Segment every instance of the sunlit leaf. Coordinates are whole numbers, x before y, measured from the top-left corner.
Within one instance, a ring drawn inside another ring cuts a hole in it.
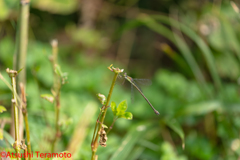
[[[0,105],[0,113],[4,112],[5,110],[6,112],[6,108],[5,107]]]
[[[17,73],[19,74],[24,68],[22,68],[18,70]]]
[[[52,103],[53,103],[54,100],[54,96],[50,94],[42,94],[41,97],[42,98]]]
[[[131,112],[126,112],[122,115],[118,117],[120,118],[124,118],[125,119],[132,120],[133,116]]]
[[[103,129],[104,128],[108,128],[108,126],[104,124],[102,124]]]
[[[111,105],[111,108],[113,112],[117,111],[117,107],[115,102],[113,101],[112,100],[110,107]]]
[[[119,113],[122,113],[126,111],[127,107],[127,101],[125,100],[123,101],[118,105],[117,110]]]

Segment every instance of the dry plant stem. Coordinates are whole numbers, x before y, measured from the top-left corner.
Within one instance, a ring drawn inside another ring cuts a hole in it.
[[[29,12],[29,4],[30,0],[20,0],[20,15],[19,30],[19,34],[17,48],[17,57],[16,61],[17,65],[14,65],[17,67],[16,70],[19,70],[23,68],[18,77],[18,82],[24,83],[23,84],[25,87],[26,85],[26,60],[27,54],[28,36],[28,30]],[[23,136],[23,127],[24,129],[23,122],[23,117],[20,109],[19,114],[19,135],[21,139]]]
[[[56,134],[53,140],[52,145],[52,150],[51,148],[52,153],[54,152],[56,141],[57,143],[57,139],[61,136],[60,128],[59,124],[60,124],[59,120],[60,108],[60,94],[61,84],[60,77],[56,74],[55,70],[56,70],[57,61],[58,51],[58,44],[57,40],[52,40],[51,44],[52,46],[52,55],[51,59],[53,68],[54,78],[53,90],[55,95],[55,109],[56,115],[55,113],[56,119],[56,125],[55,123]]]
[[[30,137],[30,133],[28,121],[28,117],[27,106],[26,96],[24,87],[22,83],[20,83],[21,96],[22,102],[22,112],[24,117],[25,125],[26,134],[27,144],[27,150],[30,154],[31,152],[31,148]],[[29,156],[29,160],[33,159],[31,158],[33,157]],[[25,150],[26,152],[26,149]]]
[[[18,104],[16,96],[16,80],[17,72],[12,70],[7,69],[7,72],[8,74],[11,79],[12,86],[13,90],[12,95],[12,103],[14,111],[14,118],[15,134],[15,141],[13,145],[14,148],[17,154],[20,154],[20,142],[19,135],[18,131],[19,133],[19,129],[18,112],[18,108],[17,106]],[[17,160],[20,160],[19,156],[18,158],[17,156]]]
[[[98,145],[98,139],[100,135],[100,132],[99,132],[102,127],[102,124],[104,124],[104,121],[107,110],[108,107],[104,107],[104,108],[100,117],[100,122],[95,125],[98,125],[98,129],[96,133],[95,140],[94,138],[92,145],[91,143],[92,151],[92,158],[90,159],[94,160],[95,158]],[[111,87],[107,98],[106,105],[104,106],[108,106],[113,90],[117,77],[118,77],[118,73],[115,72]],[[95,131],[94,132],[95,134]]]

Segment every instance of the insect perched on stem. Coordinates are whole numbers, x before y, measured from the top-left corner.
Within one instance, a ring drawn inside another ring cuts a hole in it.
[[[127,75],[127,73],[123,73],[125,74],[121,74],[120,77],[124,77],[125,79],[131,83],[131,85],[135,87],[147,102],[151,107],[157,116],[158,115],[160,114],[153,106],[143,93],[141,89],[136,83],[133,78]]]

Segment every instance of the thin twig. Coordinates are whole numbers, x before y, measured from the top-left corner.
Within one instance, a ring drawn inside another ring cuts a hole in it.
[[[23,83],[20,83],[21,97],[23,103],[22,104],[22,112],[24,117],[25,125],[26,132],[27,142],[27,150],[30,154],[31,152],[31,146],[30,137],[30,133],[28,119],[27,104],[26,96],[25,91],[25,89]],[[31,158],[33,157],[29,156],[29,160],[33,159]]]

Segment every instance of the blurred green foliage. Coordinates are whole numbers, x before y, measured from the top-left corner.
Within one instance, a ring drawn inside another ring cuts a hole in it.
[[[68,73],[68,83],[62,87],[61,96],[61,129],[63,133],[61,138],[58,142],[57,151],[60,152],[68,150],[74,133],[84,137],[75,146],[74,159],[91,159],[91,149],[90,145],[95,123],[101,106],[96,95],[97,93],[108,94],[113,74],[106,67],[113,63],[115,67],[123,68],[133,78],[145,78],[152,77],[152,85],[147,87],[142,86],[143,92],[156,109],[160,112],[160,116],[155,116],[145,100],[136,91],[134,103],[128,103],[128,111],[133,114],[133,120],[118,119],[108,136],[107,147],[98,149],[99,159],[142,159],[185,160],[189,159],[204,160],[216,159],[220,160],[227,159],[232,160],[240,158],[240,148],[239,131],[240,127],[239,82],[239,71],[240,50],[239,46],[240,26],[239,13],[235,12],[230,1],[223,0],[220,4],[207,1],[202,2],[192,1],[173,1],[123,0],[119,1],[109,0],[103,1],[93,28],[82,27],[79,21],[83,15],[80,11],[83,1],[71,0],[32,0],[29,27],[29,40],[27,62],[27,97],[32,147],[34,151],[49,152],[51,145],[50,140],[54,135],[55,114],[53,105],[39,97],[43,94],[50,94],[53,78],[52,66],[48,58],[51,53],[51,46],[48,41],[56,37],[59,42],[59,63],[61,70]],[[0,0],[0,72],[9,82],[10,80],[5,72],[5,68],[12,68],[15,49],[16,24],[18,12],[18,0]],[[0,114],[1,119],[9,119],[11,107],[11,92],[4,83],[0,80],[0,103],[8,110]],[[118,104],[124,100],[131,101],[130,84],[122,85],[120,81],[115,86],[111,100]],[[0,149],[11,150],[12,138],[9,133],[10,124],[6,123],[3,132],[4,141],[0,141]],[[125,41],[124,35],[130,33],[135,35],[132,46],[122,46],[130,50],[130,55],[119,51],[120,41]],[[105,124],[110,126],[114,115],[108,111]],[[78,122],[88,112],[94,112],[85,122]],[[82,131],[78,132],[79,123],[89,124]],[[89,110],[89,105],[94,108],[100,107],[95,114],[94,110]]]

